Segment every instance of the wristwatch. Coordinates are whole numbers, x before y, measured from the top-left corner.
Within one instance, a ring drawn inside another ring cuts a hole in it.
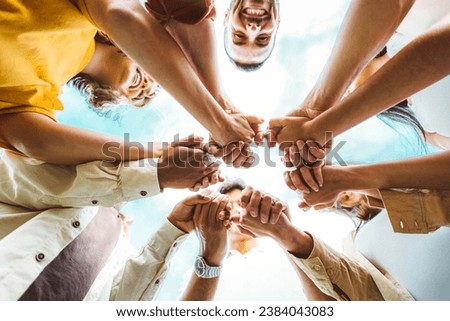
[[[222,266],[209,266],[203,258],[202,256],[197,256],[195,262],[194,266],[194,270],[197,276],[201,278],[205,278],[207,279],[212,278],[219,277],[222,269]]]

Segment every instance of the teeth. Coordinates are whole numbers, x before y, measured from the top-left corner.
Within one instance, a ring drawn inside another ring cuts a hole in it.
[[[265,14],[265,10],[261,9],[258,9],[248,8],[244,11],[248,14],[251,15],[259,16],[263,16]]]

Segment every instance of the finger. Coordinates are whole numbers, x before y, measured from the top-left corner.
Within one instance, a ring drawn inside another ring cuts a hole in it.
[[[260,191],[256,190],[257,191],[254,191],[249,202],[247,206],[247,209],[252,217],[258,217],[260,204],[262,195]]]
[[[299,208],[306,212],[307,211],[311,208],[305,201],[301,201],[298,206],[299,206]]]
[[[235,148],[237,148],[238,143],[230,143],[222,148],[221,153],[221,157],[224,157],[232,153]]]
[[[193,187],[189,188],[190,191],[197,192],[201,189],[202,184],[198,183],[196,183]]]
[[[258,125],[263,123],[264,121],[264,119],[260,118],[261,117],[255,115],[243,114],[243,115],[247,120],[249,124],[258,124]]]
[[[254,141],[257,146],[262,146],[264,141],[264,132],[260,130],[258,130],[255,136]]]
[[[190,196],[185,199],[184,202],[185,205],[191,206],[199,204],[205,204],[212,201],[210,200],[212,200],[210,196],[202,194],[197,194]]]
[[[330,208],[332,206],[328,206],[327,204],[321,204],[313,206],[314,209],[317,210],[321,210]]]
[[[241,193],[241,206],[244,208],[246,208],[249,203],[251,198],[254,191],[252,186],[247,186]]]
[[[323,174],[322,170],[325,163],[324,161],[323,161],[319,163],[314,165],[313,169],[314,177],[316,178],[317,182],[318,183],[320,187],[324,187],[323,186],[324,181]]]
[[[231,152],[223,157],[223,161],[227,164],[232,164],[235,159],[241,154],[240,146],[236,146],[235,144],[234,148],[231,149]]]
[[[293,145],[288,148],[288,152],[290,163],[291,163],[296,167],[300,166],[301,162],[301,157],[300,152],[296,144]]]
[[[210,210],[210,214],[214,216],[214,217],[218,217],[218,215],[220,211],[219,209],[222,201],[224,197],[224,195],[218,195],[216,198],[215,197],[211,203]]]
[[[277,201],[272,207],[270,215],[270,223],[272,224],[276,224],[278,221],[281,215],[283,209],[283,205],[281,202]]]
[[[289,175],[292,182],[295,187],[295,190],[299,190],[306,194],[309,194],[310,192],[310,191],[306,185],[303,182],[301,178],[301,175],[299,170],[294,170],[296,171],[289,171]]]
[[[260,205],[260,217],[261,223],[265,224],[269,221],[270,213],[272,205],[272,200],[270,196],[266,195],[264,195],[261,200]]]
[[[309,146],[309,151],[312,156],[317,160],[320,159],[324,159],[326,155],[324,148],[314,141],[309,140],[305,143]]]
[[[274,131],[273,130],[269,130],[264,134],[264,138],[265,136],[269,148],[272,148],[276,146],[276,136]]]
[[[299,170],[301,174],[303,182],[305,182],[308,187],[309,187],[316,192],[319,190],[319,186],[311,173],[311,170],[307,167],[301,167]]]
[[[283,173],[284,179],[286,184],[291,190],[296,191],[297,189],[293,183],[290,177],[290,171],[286,171]]]
[[[282,117],[278,118],[273,118],[269,120],[269,123],[268,128],[271,129],[281,128],[285,126],[286,122],[286,117]]]
[[[222,212],[225,213],[225,219],[229,219],[230,213],[229,207],[228,205],[230,204],[229,199],[228,197],[224,195],[224,196],[221,200],[219,204],[218,211],[218,212]]]
[[[247,144],[245,144],[241,147],[239,155],[233,160],[233,167],[235,168],[239,168],[247,161],[248,157],[251,153],[250,146]]]
[[[209,178],[210,184],[213,185],[217,184],[219,180],[218,178],[219,174],[220,173],[216,172],[212,174],[211,174]]]
[[[294,165],[291,161],[290,159],[290,155],[289,150],[291,148],[286,148],[284,151],[283,157],[282,160],[285,166],[289,168],[294,167]]]
[[[173,147],[178,147],[182,146],[187,147],[199,147],[203,142],[204,138],[200,136],[190,135],[190,136],[183,138],[177,141],[172,142],[171,145]]]

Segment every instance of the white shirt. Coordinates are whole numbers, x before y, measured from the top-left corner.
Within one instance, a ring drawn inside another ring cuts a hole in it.
[[[48,164],[3,152],[0,158],[0,300],[18,300],[50,265],[60,254],[89,229],[99,212],[99,208],[91,205],[111,206],[126,201],[154,195],[160,192],[157,174],[157,168],[150,163],[129,162],[118,166],[105,166],[99,161],[76,166],[61,166]],[[168,263],[178,244],[186,235],[166,221],[150,239],[139,255],[127,261],[130,250],[127,240],[120,235],[114,239],[113,249],[104,257],[105,261],[92,283],[84,299],[94,300],[110,298],[120,300],[150,300],[156,295],[166,274]],[[98,233],[105,232],[99,227]],[[109,214],[115,209],[109,209]],[[112,225],[118,227],[117,222]]]

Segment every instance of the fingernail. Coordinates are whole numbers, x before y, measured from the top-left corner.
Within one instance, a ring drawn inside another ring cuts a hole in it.
[[[302,192],[306,194],[310,194],[310,191],[308,190],[303,190]]]
[[[320,191],[319,190],[319,188],[315,186],[314,185],[313,190],[316,192]]]
[[[306,212],[311,209],[310,208],[310,207],[304,207],[301,209],[305,212]]]

